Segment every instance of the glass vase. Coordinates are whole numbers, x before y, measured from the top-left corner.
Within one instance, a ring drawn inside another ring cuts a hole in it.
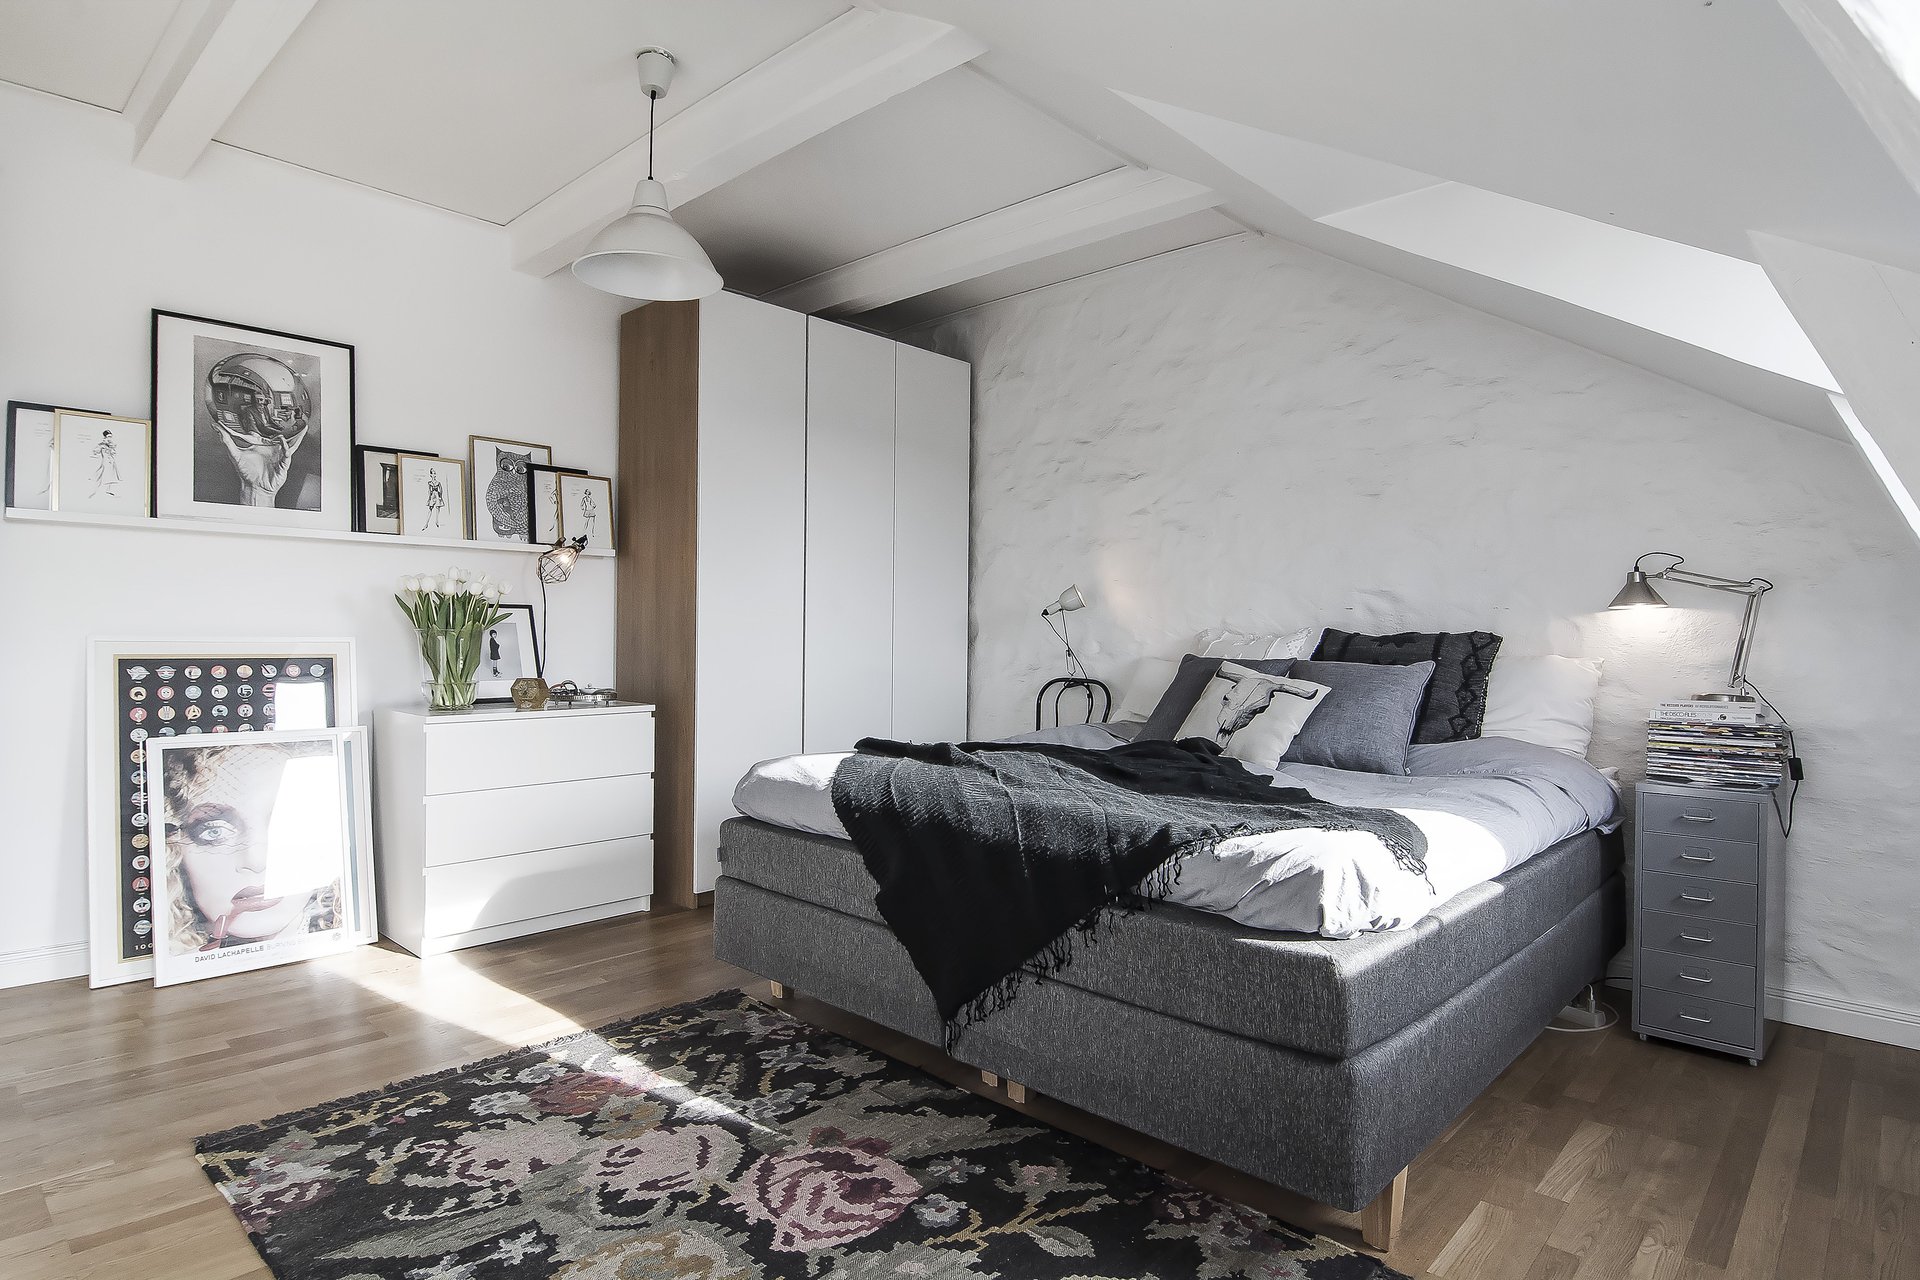
[[[419,631],[421,652],[430,677],[423,685],[431,709],[438,711],[462,710],[471,707],[476,699],[481,628],[474,627],[462,629],[427,628]]]

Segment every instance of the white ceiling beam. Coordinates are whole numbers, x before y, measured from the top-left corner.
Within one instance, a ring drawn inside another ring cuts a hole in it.
[[[317,0],[181,0],[132,92],[124,114],[133,127],[135,167],[166,176],[183,178],[314,6]]]
[[[1132,167],[1117,169],[1022,201],[838,267],[768,294],[767,301],[808,313],[834,315],[861,312],[1221,204],[1223,194],[1172,174]]]
[[[688,106],[660,125],[655,139],[657,176],[666,184],[672,205],[680,206],[807,140],[978,56],[986,47],[975,38],[946,24],[893,12],[855,8]],[[647,140],[642,137],[508,223],[513,267],[542,277],[570,263],[600,227],[628,207],[635,182],[645,174]]]

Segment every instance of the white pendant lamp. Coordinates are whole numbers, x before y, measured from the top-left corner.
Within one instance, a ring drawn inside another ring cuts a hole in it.
[[[571,266],[578,279],[601,291],[638,300],[679,301],[702,298],[719,292],[724,282],[698,241],[671,219],[664,186],[653,178],[654,106],[670,84],[675,65],[674,57],[664,49],[646,48],[635,59],[649,103],[648,174],[636,186],[631,209],[600,231]]]

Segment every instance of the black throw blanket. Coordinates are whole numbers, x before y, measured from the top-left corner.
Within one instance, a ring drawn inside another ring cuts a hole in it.
[[[1222,839],[1303,827],[1375,834],[1409,873],[1425,876],[1425,838],[1411,822],[1390,811],[1337,806],[1249,771],[1205,739],[1129,743],[1107,750],[1032,743],[913,744],[865,738],[835,772],[831,791],[835,809],[878,887],[876,907],[914,961],[947,1025],[948,1048],[961,1027],[1007,1005],[1024,975],[1046,976],[1069,962],[1076,935],[1092,935],[1105,909],[1137,910],[1166,896],[1176,882],[1184,855],[1211,850]]]

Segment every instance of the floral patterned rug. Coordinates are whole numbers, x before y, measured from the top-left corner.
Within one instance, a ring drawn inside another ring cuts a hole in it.
[[[197,1141],[198,1158],[280,1280],[485,1280],[546,1276],[580,1280],[746,1280],[751,1277],[1133,1279],[1389,1280],[1399,1275],[1374,1258],[1286,1226],[988,1102],[733,991]]]

